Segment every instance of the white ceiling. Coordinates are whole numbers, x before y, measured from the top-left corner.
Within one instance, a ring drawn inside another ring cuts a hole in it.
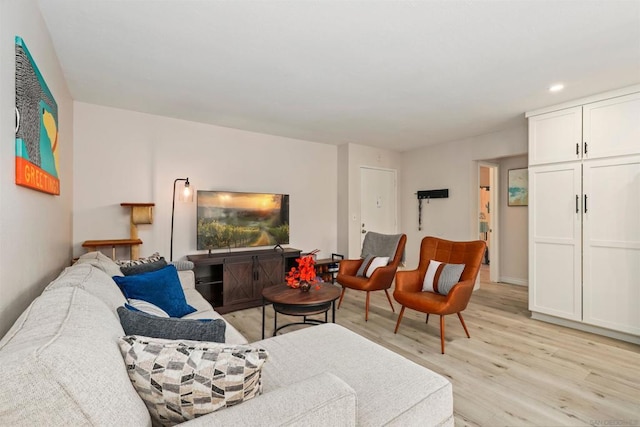
[[[442,0],[426,1],[236,0],[232,1],[178,0],[38,0],[72,94],[75,100],[217,125],[332,144],[354,143],[403,151],[439,142],[455,140],[507,128],[523,122],[523,112],[640,82],[640,0],[562,1],[557,0],[481,1]],[[563,92],[551,95],[546,89],[557,81],[567,85]]]

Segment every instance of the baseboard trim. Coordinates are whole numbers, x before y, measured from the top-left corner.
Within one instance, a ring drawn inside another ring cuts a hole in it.
[[[532,311],[531,316],[532,319],[554,324],[604,336],[640,345],[640,336],[633,335],[608,329],[560,318]]]
[[[521,286],[528,286],[528,279],[523,279],[503,276],[498,279],[502,283],[506,283]]]

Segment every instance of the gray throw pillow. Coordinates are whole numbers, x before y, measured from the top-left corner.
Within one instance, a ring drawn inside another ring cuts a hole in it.
[[[168,265],[165,260],[162,256],[159,260],[151,262],[140,264],[128,266],[121,266],[120,269],[125,276],[134,275],[143,273],[156,271],[161,269]]]
[[[364,259],[358,270],[355,276],[364,277],[367,270],[369,266],[375,257],[374,255],[367,255]]]
[[[187,319],[165,318],[156,316],[139,311],[131,310],[124,307],[118,307],[117,312],[126,335],[137,335],[155,338],[174,340],[188,340],[225,343],[225,338],[226,324],[223,319]]]

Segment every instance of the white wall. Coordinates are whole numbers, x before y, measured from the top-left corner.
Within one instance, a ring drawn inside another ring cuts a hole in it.
[[[337,251],[337,146],[328,145],[244,131],[82,103],[75,103],[75,159],[74,163],[76,191],[74,205],[73,250],[75,255],[83,253],[82,241],[95,239],[127,238],[129,234],[129,210],[119,206],[121,202],[155,202],[153,225],[139,225],[139,235],[143,242],[139,255],[145,256],[157,251],[169,258],[171,205],[174,179],[188,177],[195,189],[285,193],[290,195],[290,246],[307,251],[317,248],[322,251],[321,257]],[[173,260],[196,252],[196,204],[176,201]],[[119,257],[129,255],[119,252]]]
[[[48,32],[35,0],[3,0],[0,4],[0,95],[0,319],[0,337],[6,332],[20,314],[43,289],[71,260],[73,181],[73,104]],[[53,196],[15,185],[15,54],[14,39],[16,35],[23,38],[58,105],[60,173],[61,196]]]
[[[407,234],[406,264],[408,268],[415,268],[418,264],[420,242],[424,236],[434,236],[454,240],[474,240],[478,238],[477,221],[478,191],[479,186],[477,161],[517,155],[527,153],[527,128],[523,118],[522,126],[456,141],[433,145],[402,153],[402,192],[401,197],[402,231]],[[418,201],[415,193],[419,190],[430,190],[433,189],[449,189],[449,198],[432,200],[428,203],[423,199],[422,230],[418,231]]]
[[[340,165],[348,169],[346,174],[348,193],[345,198],[348,207],[346,219],[342,216],[345,210],[341,210],[340,221],[345,225],[347,240],[341,232],[341,243],[340,252],[350,258],[357,258],[361,255],[360,178],[360,167],[365,166],[386,169],[398,170],[398,221],[398,232],[402,231],[400,196],[402,184],[400,171],[402,164],[402,155],[397,152],[354,144],[348,144],[346,149],[342,146],[340,152]],[[344,161],[345,154],[348,160]],[[345,191],[343,186],[340,191]]]
[[[528,155],[523,155],[500,159],[499,163],[500,173],[500,189],[499,200],[500,210],[499,223],[500,234],[499,238],[500,258],[499,264],[500,268],[500,281],[513,284],[528,285],[528,207],[517,206],[513,207],[508,206],[507,190],[508,186],[508,169],[528,168]]]

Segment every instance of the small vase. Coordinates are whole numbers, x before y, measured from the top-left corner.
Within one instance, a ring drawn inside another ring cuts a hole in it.
[[[309,292],[311,288],[311,287],[310,283],[306,282],[307,281],[302,281],[299,287],[302,292]]]

